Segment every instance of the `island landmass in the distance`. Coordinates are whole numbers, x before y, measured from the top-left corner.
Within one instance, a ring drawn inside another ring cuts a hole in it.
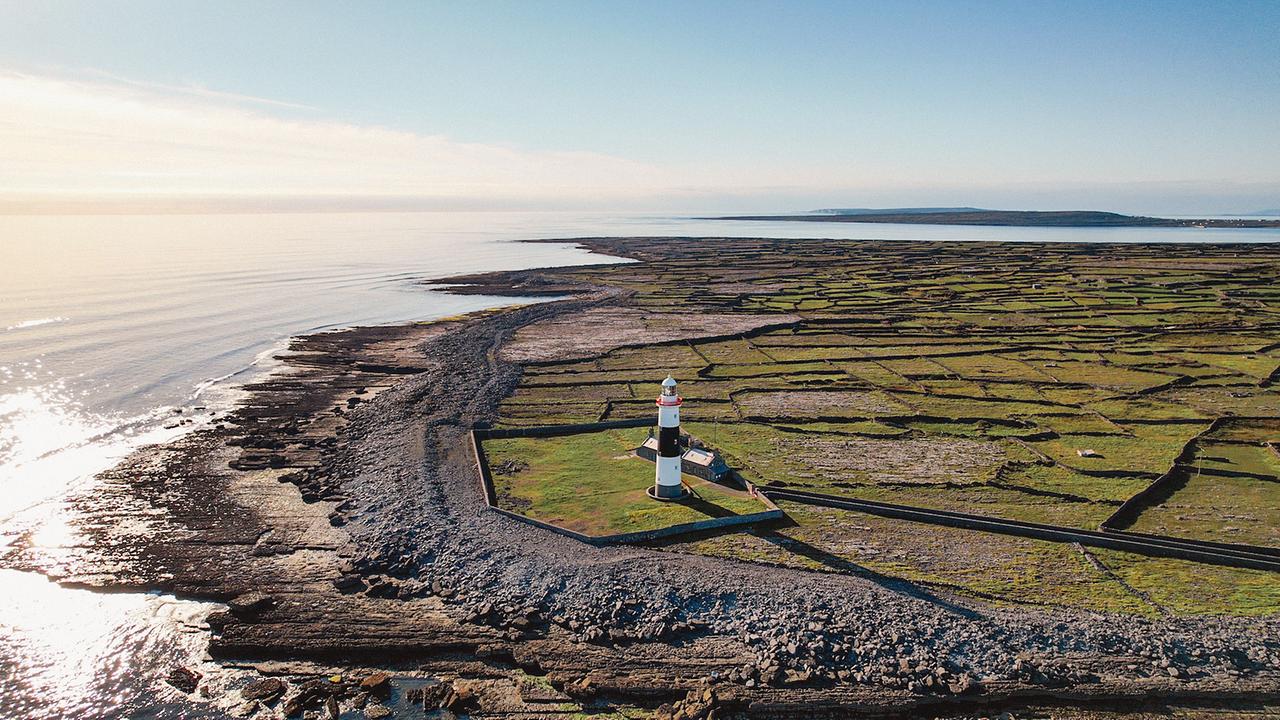
[[[840,208],[820,210],[806,214],[727,216],[712,218],[719,220],[830,222],[1003,226],[1052,227],[1182,227],[1205,228],[1257,228],[1280,227],[1280,219],[1212,218],[1167,218],[1144,216],[1135,216],[1103,211],[1028,211],[990,210],[966,207],[962,208],[909,208],[875,209]]]

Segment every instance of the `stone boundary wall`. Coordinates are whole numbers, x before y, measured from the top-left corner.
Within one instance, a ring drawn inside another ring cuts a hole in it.
[[[661,539],[781,519],[786,516],[770,496],[805,504],[857,511],[904,520],[1059,542],[1072,542],[1147,555],[1280,572],[1280,549],[1212,542],[1123,531],[1109,526],[1124,506],[1096,531],[855,499],[788,489],[760,489],[747,482],[748,487],[769,509],[758,513],[711,519],[648,531],[601,536],[590,536],[500,508],[487,457],[482,444],[482,440],[524,437],[549,438],[613,429],[643,427],[653,423],[648,417],[604,422],[512,428],[475,428],[469,433],[486,503],[490,510],[518,521],[596,546],[643,543]],[[1194,457],[1196,443],[1218,427],[1217,422],[1188,442],[1169,472],[1126,501],[1132,512],[1158,492],[1167,490]]]
[[[653,530],[600,536],[590,536],[550,523],[532,518],[498,507],[496,492],[488,460],[482,444],[483,440],[525,437],[542,438],[559,437],[611,429],[643,427],[654,423],[650,418],[594,423],[495,429],[485,428],[473,428],[469,434],[486,504],[490,510],[509,518],[596,546],[635,544],[733,527],[751,525],[785,518],[784,514],[765,494],[756,492],[753,486],[747,486],[767,509],[761,512],[716,518],[670,526]]]
[[[1183,484],[1189,479],[1199,442],[1221,428],[1225,419],[1220,417],[1215,419],[1207,428],[1193,437],[1185,444],[1169,470],[1147,486],[1123,502],[1119,508],[1101,523],[1100,528],[1105,531],[1122,531],[1131,526],[1147,506],[1158,504],[1166,500]]]
[[[1198,541],[1159,536],[1150,536],[1114,531],[1093,531],[971,514],[906,506],[786,489],[766,489],[761,491],[776,498],[811,505],[849,510],[898,519],[1056,542],[1071,542],[1153,556],[1167,557],[1215,564],[1280,572],[1280,557],[1274,549],[1248,546],[1224,546]]]
[[[1148,540],[1157,542],[1173,540],[1178,542],[1189,543],[1209,549],[1235,553],[1243,553],[1275,557],[1280,563],[1280,548],[1234,543],[1227,543],[1207,540],[1179,538],[1168,536],[1130,531],[1104,529],[1103,532],[1111,536]]]
[[[500,428],[476,428],[471,431],[473,436],[479,440],[490,439],[503,439],[525,437],[543,438],[564,436],[608,430],[653,426],[655,422],[651,416],[644,418],[632,418],[588,423]]]

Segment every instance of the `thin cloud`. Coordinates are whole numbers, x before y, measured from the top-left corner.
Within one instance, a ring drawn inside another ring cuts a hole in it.
[[[198,85],[176,85],[136,80],[124,77],[96,68],[88,68],[83,71],[87,75],[119,84],[152,92],[194,96],[198,97],[235,103],[245,103],[272,107],[318,111],[320,109],[313,106],[250,95],[214,90]]]
[[[514,197],[536,199],[623,197],[674,186],[673,178],[659,168],[597,153],[532,151],[341,122],[284,118],[244,104],[263,100],[229,94],[124,81],[120,79],[72,80],[12,72],[0,73],[0,195],[46,196],[50,194],[173,195],[417,195],[446,198]]]
[[[535,151],[316,118],[317,111],[290,103],[196,87],[139,82],[100,72],[91,80],[0,70],[0,212],[152,212],[453,208],[687,208],[791,209],[830,206],[970,205],[988,207],[1058,209],[1098,208],[1149,213],[1233,212],[1274,206],[1278,182],[1234,183],[1210,180],[1155,183],[1141,180],[1103,182],[1057,177],[1015,181],[1003,176],[979,177],[961,164],[947,170],[911,171],[908,160],[892,157],[865,162],[837,160],[827,163],[764,161],[745,151],[734,162],[689,159],[678,165],[657,166],[599,153]]]

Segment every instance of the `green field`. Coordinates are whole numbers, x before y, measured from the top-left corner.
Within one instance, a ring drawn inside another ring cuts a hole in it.
[[[659,502],[648,497],[645,490],[654,484],[655,465],[631,453],[648,436],[644,428],[588,433],[562,437],[498,439],[484,441],[484,448],[492,471],[499,507],[589,535],[598,536],[651,530],[728,515],[744,515],[767,510],[763,503],[741,490],[732,489],[688,475],[682,477],[693,496],[680,502]]]
[[[1274,521],[1280,505],[1280,458],[1270,449],[1256,445],[1204,443],[1199,445],[1192,477],[1166,501],[1144,512],[1132,528],[1138,531],[1222,542],[1264,546],[1280,548],[1280,526]]]

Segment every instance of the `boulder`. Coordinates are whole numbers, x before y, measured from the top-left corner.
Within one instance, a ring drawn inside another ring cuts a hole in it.
[[[209,614],[205,621],[214,632],[221,632],[226,626],[232,622],[233,618],[230,613],[223,611],[216,611]]]
[[[978,688],[977,683],[969,674],[963,673],[954,680],[947,684],[948,691],[956,695],[961,695],[976,692]]]
[[[262,612],[275,606],[275,601],[273,597],[264,593],[253,591],[242,594],[231,600],[228,604],[231,614],[240,619],[253,618]]]
[[[472,689],[467,685],[455,683],[445,695],[441,703],[442,708],[455,713],[465,712],[478,707],[478,699]]]
[[[406,697],[410,703],[421,704],[425,710],[431,711],[440,707],[446,695],[450,690],[450,686],[443,684],[437,684],[411,689],[406,693]]]
[[[200,673],[185,667],[179,666],[172,669],[166,679],[167,683],[179,690],[188,694],[193,693],[197,688],[202,677]]]
[[[285,683],[277,678],[263,678],[252,682],[240,690],[241,696],[247,700],[261,700],[268,703],[273,702],[284,694],[286,687]]]
[[[390,689],[390,677],[387,673],[378,671],[362,679],[359,684],[360,688],[365,691],[381,693]]]
[[[357,573],[347,573],[332,582],[336,589],[344,594],[358,592],[364,589],[365,585],[363,578]]]
[[[299,686],[296,693],[285,701],[283,709],[286,717],[298,716],[304,709],[319,707],[324,700],[333,695],[335,688],[334,684],[326,680],[316,679],[305,682]]]

